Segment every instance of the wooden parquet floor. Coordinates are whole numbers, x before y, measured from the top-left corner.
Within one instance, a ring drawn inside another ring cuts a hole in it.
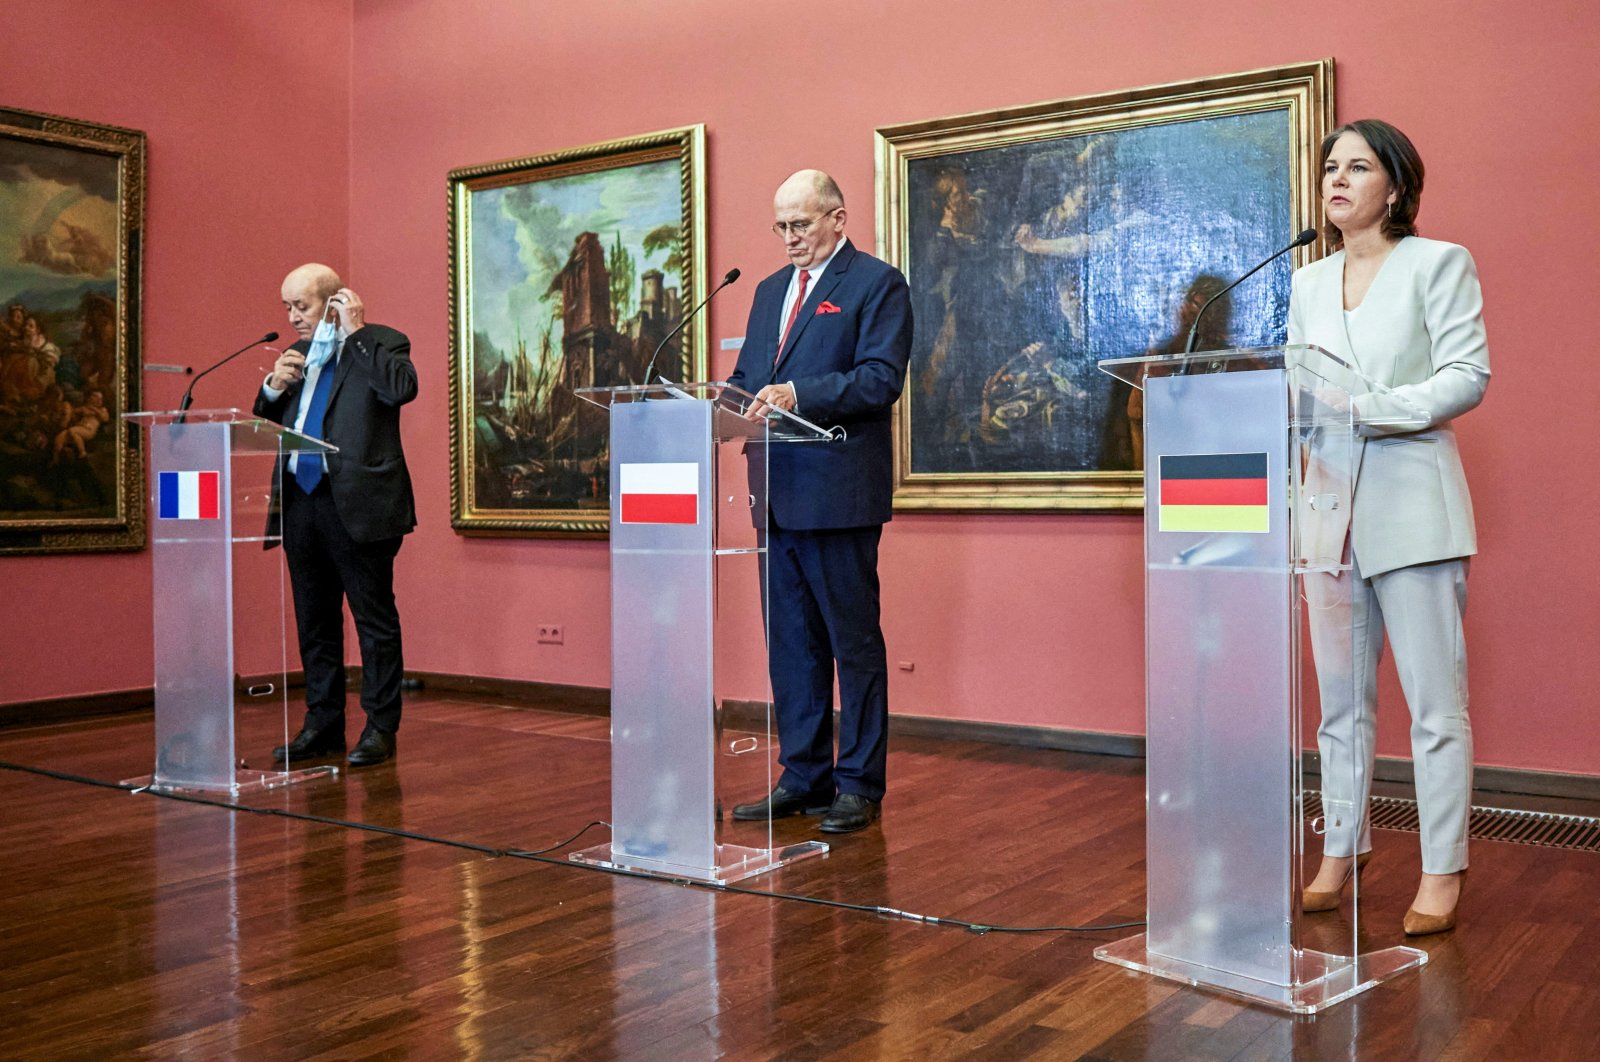
[[[1092,959],[1093,947],[1130,933],[980,933],[795,902],[640,880],[278,816],[233,812],[0,769],[0,1059],[198,1058],[993,1059],[1593,1059],[1600,1050],[1600,856],[1491,843],[1476,844],[1458,931],[1422,941],[1431,963],[1312,1019],[1297,1019],[1138,975]],[[924,739],[893,742],[890,794],[880,826],[836,839],[831,853],[742,883],[764,889],[1001,925],[1097,924],[1142,918],[1144,895],[1142,763],[1132,760]],[[239,802],[385,826],[503,849],[542,849],[609,813],[607,720],[434,694],[408,699],[397,762]],[[153,725],[148,715],[0,732],[0,760],[115,781],[149,771]],[[1399,925],[1420,869],[1415,835],[1381,832],[1363,889],[1366,947],[1401,943]],[[258,762],[280,737],[281,720],[240,711],[241,753]],[[814,837],[815,818],[780,822],[780,842]],[[591,830],[573,848],[606,839]]]

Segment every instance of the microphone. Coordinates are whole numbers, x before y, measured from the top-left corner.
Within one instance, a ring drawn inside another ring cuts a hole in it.
[[[1290,244],[1277,251],[1208,299],[1199,310],[1191,327],[1184,350],[1185,354],[1192,353],[1197,340],[1199,323],[1207,309],[1222,296],[1279,257],[1291,250],[1315,242],[1318,232],[1313,228],[1307,228],[1298,234]]]
[[[737,280],[741,274],[739,269],[735,268],[728,271],[723,280],[707,297],[688,314],[683,317],[678,325],[662,340],[653,353],[648,363],[643,383],[648,385],[657,358],[666,344],[684,328],[686,324],[724,288]]]
[[[259,345],[277,340],[279,336],[278,332],[272,331],[257,339],[217,362],[194,377],[187,389],[180,402],[179,409],[180,413],[186,412],[192,404],[192,393],[196,384],[206,375],[230,361],[241,354]]]

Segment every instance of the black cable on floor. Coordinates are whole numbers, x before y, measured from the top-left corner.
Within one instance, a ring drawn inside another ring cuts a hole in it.
[[[719,892],[798,902],[906,920],[923,924],[959,928],[978,934],[997,933],[1090,933],[1144,927],[1145,921],[1130,921],[1088,926],[1008,926],[919,914],[885,906],[855,903],[686,878],[672,878],[616,867],[607,867],[548,857],[548,853],[567,847],[595,826],[610,826],[602,820],[594,820],[566,840],[539,850],[505,849],[395,828],[277,808],[250,806],[214,798],[165,791],[0,760],[0,769],[40,776],[71,783],[158,797],[183,803],[221,808],[231,811],[265,815],[373,833],[476,852],[494,858],[517,858],[554,866],[600,871],[618,876],[705,888]]]

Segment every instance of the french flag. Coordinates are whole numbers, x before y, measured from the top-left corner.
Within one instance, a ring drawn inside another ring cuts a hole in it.
[[[694,525],[699,523],[698,502],[700,472],[698,463],[624,463],[620,465],[620,522],[626,524],[673,524]]]
[[[163,471],[158,473],[158,518],[186,520],[202,519],[211,520],[220,519],[220,473],[216,471]]]

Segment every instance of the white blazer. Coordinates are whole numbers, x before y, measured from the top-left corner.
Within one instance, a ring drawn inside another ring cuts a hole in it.
[[[1394,390],[1404,401],[1375,394],[1355,396],[1357,419],[1401,416],[1407,403],[1429,413],[1422,431],[1361,423],[1350,539],[1365,577],[1404,567],[1476,554],[1477,544],[1472,504],[1451,421],[1481,403],[1490,375],[1480,284],[1471,254],[1456,244],[1406,236],[1392,250],[1360,306],[1346,319],[1343,303],[1343,250],[1294,272],[1288,328],[1288,343],[1312,343],[1356,365],[1365,375]]]

